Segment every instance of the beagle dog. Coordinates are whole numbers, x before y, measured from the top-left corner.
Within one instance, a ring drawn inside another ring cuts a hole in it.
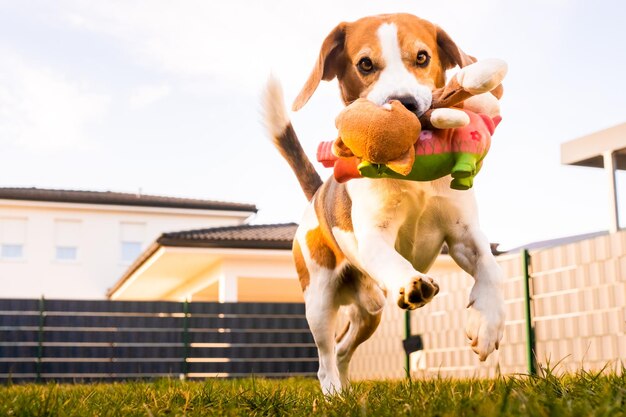
[[[450,176],[427,183],[390,179],[356,179],[340,184],[331,177],[324,183],[300,145],[285,108],[280,83],[271,77],[266,87],[264,106],[267,126],[276,147],[292,168],[310,204],[306,209],[293,243],[293,254],[306,305],[306,316],[319,353],[319,379],[324,394],[337,393],[348,386],[349,363],[357,347],[373,334],[380,321],[387,294],[391,295],[400,308],[412,310],[424,306],[439,292],[439,286],[427,273],[445,242],[454,261],[476,280],[469,296],[466,332],[473,350],[483,361],[499,345],[504,328],[503,275],[491,252],[490,245],[479,226],[474,190],[459,191],[449,188]],[[462,67],[476,61],[463,52],[440,27],[410,14],[390,14],[362,18],[354,22],[338,24],[324,40],[313,70],[293,105],[294,112],[301,109],[313,94],[321,80],[337,79],[343,101],[347,105],[362,96],[381,106],[394,98],[419,116],[430,107],[433,89],[445,85],[445,71],[458,65]],[[346,306],[350,322],[339,336],[335,334],[339,306]]]

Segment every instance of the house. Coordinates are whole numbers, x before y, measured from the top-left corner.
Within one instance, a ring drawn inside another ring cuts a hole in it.
[[[626,122],[561,144],[561,163],[565,165],[581,166],[597,168],[603,168],[606,174],[609,215],[609,233],[616,233],[621,227],[619,216],[617,177],[617,170],[626,170]]]
[[[302,302],[303,298],[291,254],[292,241],[297,227],[295,223],[262,225],[238,225],[168,233],[162,234],[130,267],[108,293],[109,298],[115,300],[128,300],[213,301],[228,302],[243,301]]]
[[[166,232],[220,226],[238,226],[249,220],[257,211],[256,205],[248,204],[111,192],[51,190],[34,188],[0,188],[0,298],[31,298],[43,296],[50,298],[104,298],[108,290],[156,237]]]

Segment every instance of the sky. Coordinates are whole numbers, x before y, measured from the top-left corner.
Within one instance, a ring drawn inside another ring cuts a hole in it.
[[[337,23],[379,13],[409,12],[442,26],[464,51],[479,58],[502,58],[510,64],[502,104],[503,120],[492,140],[492,148],[475,183],[482,227],[491,242],[499,242],[504,249],[529,242],[607,229],[609,213],[605,173],[598,169],[561,166],[559,144],[626,121],[626,87],[621,83],[626,62],[626,6],[621,1],[499,1],[495,0],[421,1],[226,1],[14,1],[0,0],[0,186],[119,191],[253,203],[260,209],[253,223],[298,222],[307,203],[292,173],[268,140],[260,116],[260,95],[270,72],[282,81],[288,104],[295,98],[313,66],[323,39]],[[336,138],[334,119],[342,107],[336,81],[323,82],[307,106],[290,116],[306,151],[313,160],[318,142]],[[626,222],[626,174],[619,175],[621,224]],[[321,175],[328,178],[332,172],[316,164]]]

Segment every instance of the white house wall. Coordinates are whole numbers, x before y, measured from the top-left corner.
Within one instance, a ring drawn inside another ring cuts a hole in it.
[[[210,266],[181,284],[182,276],[178,276],[178,284],[162,298],[166,300],[178,301],[187,299],[188,300],[194,300],[193,295],[201,291],[210,286],[219,285],[224,275],[223,266],[221,260],[218,260],[211,264],[208,262],[211,257],[207,257],[207,262]]]
[[[31,298],[43,295],[48,298],[84,298],[99,299],[105,297],[107,289],[113,285],[130,265],[121,260],[121,223],[143,223],[145,232],[142,242],[142,251],[163,232],[175,231],[242,224],[251,213],[241,212],[219,212],[196,210],[55,203],[26,202],[0,199],[0,219],[26,219],[26,233],[22,260],[0,259],[0,297],[13,298]],[[80,222],[80,232],[78,238],[78,253],[76,261],[56,261],[55,256],[55,224],[56,220],[76,220]]]

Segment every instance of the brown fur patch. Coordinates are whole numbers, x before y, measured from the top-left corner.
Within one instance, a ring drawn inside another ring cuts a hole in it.
[[[310,285],[310,277],[299,243],[295,240],[294,240],[292,249],[294,260],[300,283],[303,292]]]
[[[331,231],[334,226],[345,231],[353,231],[353,226],[351,216],[352,202],[347,192],[345,183],[338,183],[332,178],[320,188],[319,195],[316,199],[316,212],[318,216],[325,215],[327,220],[326,224]]]
[[[319,231],[317,236],[311,235],[311,243],[314,244],[318,242],[322,243],[324,252],[322,253],[320,248],[317,249],[321,258],[330,259],[331,254],[334,262],[319,263],[323,266],[333,268],[345,258],[332,233],[332,227],[338,227],[343,230],[352,230],[351,211],[351,202],[345,188],[345,184],[339,184],[332,177],[320,187],[314,199],[314,207],[319,223],[319,227],[313,230]],[[307,243],[313,254],[313,249],[309,243],[309,235],[312,231],[307,234]]]
[[[316,263],[325,268],[330,269],[334,269],[337,263],[337,259],[332,249],[328,246],[327,240],[319,227],[309,230],[306,235],[306,242],[310,252],[311,257]]]

